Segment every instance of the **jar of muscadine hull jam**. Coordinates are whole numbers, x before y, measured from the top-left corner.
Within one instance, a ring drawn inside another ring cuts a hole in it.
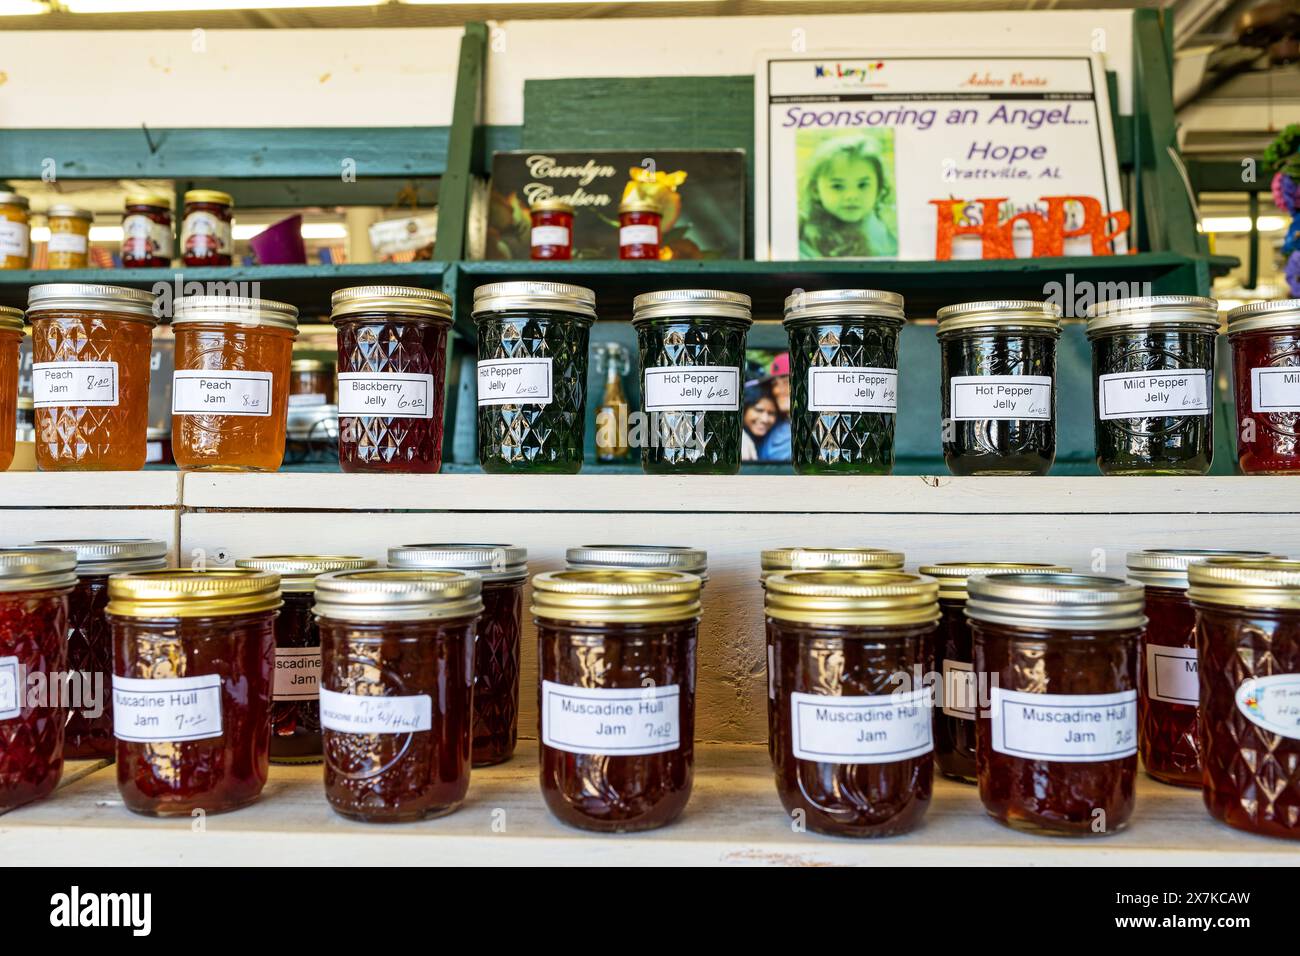
[[[524,586],[527,578],[527,551],[522,547],[498,544],[412,544],[388,549],[387,564],[391,568],[432,570],[449,569],[472,571],[481,577],[483,610],[475,641],[472,757],[474,767],[501,763],[511,758],[516,748],[519,701],[520,650]]]
[[[1232,351],[1234,389],[1236,402],[1238,463],[1243,474],[1292,474],[1300,471],[1300,299],[1248,303],[1233,309],[1227,316],[1227,332]]]
[[[918,567],[918,573],[938,580],[941,618],[935,642],[935,674],[941,675],[934,710],[935,765],[944,776],[970,783],[977,783],[976,754],[976,715],[982,702],[987,707],[988,695],[987,680],[982,685],[974,671],[971,631],[965,612],[967,597],[966,584],[969,576],[1005,573],[1058,573],[1071,571],[1068,567],[1046,564],[1005,562],[946,562]]]
[[[1114,578],[1077,574],[1009,574],[969,577],[966,614],[972,627],[975,675],[990,682],[990,705],[976,716],[977,767],[980,797],[989,815],[1013,828],[1056,835],[1093,836],[1117,833],[1126,827],[1134,809],[1137,762],[1137,690],[1140,667],[1139,639],[1146,622],[1141,585]]]
[[[113,707],[118,787],[127,808],[141,814],[160,815],[225,812],[256,801],[267,781],[275,651],[274,621],[282,602],[278,574],[234,568],[202,571],[169,569],[111,576],[107,610],[114,646]]]
[[[16,308],[0,306],[0,472],[8,470],[14,459],[18,423],[17,414],[20,348],[23,337],[23,312]]]
[[[380,569],[326,574],[316,580],[316,607],[322,642],[321,712],[325,757],[324,791],[332,808],[342,815],[367,822],[408,822],[450,813],[462,804],[470,783],[475,630],[482,610],[481,581],[474,572]]]
[[[924,681],[933,669],[933,636],[939,616],[936,581],[896,571],[796,571],[772,574],[765,581],[766,622],[773,649],[772,682],[777,716],[772,750],[778,792],[786,810],[814,831],[842,836],[890,836],[916,827],[929,805],[933,781],[932,690]]]
[[[1267,836],[1300,839],[1300,560],[1238,560],[1217,558],[1190,566],[1188,595],[1195,609],[1200,673],[1199,739],[1202,747],[1203,797],[1211,815],[1231,826]]]
[[[584,829],[611,832],[643,831],[673,822],[688,803],[693,781],[696,660],[701,581],[697,575],[668,571],[568,570],[539,574],[533,577],[533,612],[538,634],[540,683],[539,726],[542,795],[549,809],[561,822]]]

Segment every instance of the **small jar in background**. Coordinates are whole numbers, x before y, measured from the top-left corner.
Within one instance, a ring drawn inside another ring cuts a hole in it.
[[[6,471],[14,461],[18,419],[17,414],[20,348],[23,337],[23,314],[20,309],[0,306],[0,472]]]
[[[530,234],[531,260],[568,260],[572,258],[574,209],[571,204],[560,198],[539,199],[530,206],[531,227]]]
[[[228,266],[232,264],[233,250],[233,197],[219,190],[188,190],[184,195],[184,209],[181,230],[181,244],[183,264],[188,267],[215,266]]]
[[[123,268],[167,268],[174,256],[175,244],[170,198],[159,194],[128,194],[125,199],[121,253]]]
[[[334,404],[335,392],[335,363],[320,359],[304,358],[292,360],[291,365],[288,403],[290,408],[305,406],[316,406]]]
[[[284,465],[337,465],[339,460],[339,422],[337,405],[290,405],[287,415]]]
[[[90,211],[66,204],[50,206],[46,214],[50,236],[47,245],[47,269],[82,269],[87,267],[89,261],[90,231],[94,216]]]
[[[568,548],[566,552],[566,568],[570,570],[593,570],[612,569],[635,570],[666,570],[693,574],[701,578],[701,589],[707,582],[707,554],[704,550],[680,545],[639,545],[594,544]]]
[[[623,200],[618,209],[619,221],[619,260],[656,260],[660,257],[662,212],[656,202],[634,195]]]
[[[1231,347],[1237,424],[1238,465],[1243,474],[1292,474],[1300,472],[1300,299],[1248,303],[1231,310],[1227,318],[1227,333]]]
[[[12,192],[0,191],[0,270],[18,270],[29,269],[31,264],[31,252],[29,202],[27,198]]]

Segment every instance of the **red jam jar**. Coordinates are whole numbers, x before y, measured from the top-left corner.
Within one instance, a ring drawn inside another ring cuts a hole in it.
[[[1300,471],[1300,299],[1249,303],[1233,309],[1227,316],[1227,332],[1231,346],[1238,432],[1237,436],[1239,469],[1245,474],[1290,474]]]
[[[548,808],[559,821],[578,828],[606,832],[627,832],[653,829],[676,820],[689,801],[693,777],[696,664],[701,582],[698,576],[679,572],[612,570],[551,571],[533,576],[533,612],[538,634],[541,789]]]
[[[975,675],[989,682],[990,707],[979,710],[976,727],[977,773],[981,800],[990,816],[1015,829],[1055,835],[1096,836],[1116,833],[1127,826],[1134,808],[1137,761],[1137,690],[1140,667],[1139,640],[1145,623],[1142,586],[1115,578],[1076,574],[1014,573],[969,577],[966,614],[972,629]]]
[[[219,190],[188,190],[184,195],[184,209],[181,232],[182,259],[186,267],[216,266],[228,266],[232,264],[233,252],[233,197]]]
[[[124,268],[165,268],[169,266],[174,255],[175,240],[172,221],[171,198],[158,194],[128,194],[125,201],[125,214],[122,222],[123,236],[121,247],[121,259]]]
[[[319,685],[321,670],[320,637],[314,612],[314,582],[317,575],[342,570],[357,570],[375,567],[375,560],[353,556],[266,555],[235,561],[238,568],[273,572],[280,576],[283,606],[275,622],[275,662],[269,753],[271,763],[314,763],[322,760],[322,737],[319,709]]]
[[[267,780],[275,648],[274,621],[282,603],[278,574],[240,569],[202,570],[169,569],[111,576],[107,612],[113,638],[113,707],[118,789],[128,810],[149,815],[188,815],[236,810],[257,800]]]
[[[497,764],[512,758],[516,747],[519,700],[520,649],[523,593],[527,575],[527,551],[521,547],[497,544],[412,544],[388,549],[387,564],[394,569],[461,570],[477,573],[482,580],[483,612],[478,624],[474,657],[473,728],[472,761],[475,767]]]
[[[448,333],[452,319],[452,300],[441,292],[411,287],[369,286],[341,289],[332,294],[332,320],[337,330],[338,366],[339,462],[343,472],[437,473],[442,461],[444,392]]]
[[[769,680],[775,690],[776,731],[772,749],[778,795],[794,821],[822,834],[861,837],[891,836],[917,827],[930,802],[933,781],[932,690],[924,680],[933,670],[933,639],[939,617],[938,584],[931,579],[896,571],[791,571],[770,575],[765,582],[766,625],[773,650]]]
[[[637,196],[630,196],[619,205],[619,259],[626,260],[650,259],[656,260],[660,257],[662,213],[658,204]]]
[[[1300,561],[1213,559],[1190,566],[1188,595],[1195,610],[1200,672],[1199,732],[1202,751],[1204,801],[1211,815],[1230,826],[1267,836],[1300,839]]]
[[[557,197],[534,201],[530,209],[531,223],[530,242],[532,260],[568,260],[572,258],[572,235],[574,211],[571,204]]]
[[[42,699],[38,687],[50,688],[56,675],[66,670],[66,641],[69,593],[75,582],[75,556],[57,549],[0,550],[0,813],[42,798],[55,790],[63,770],[63,747],[67,708],[47,695]]]
[[[0,472],[6,471],[12,465],[16,449],[17,417],[20,347],[23,337],[23,314],[20,309],[0,306]]]

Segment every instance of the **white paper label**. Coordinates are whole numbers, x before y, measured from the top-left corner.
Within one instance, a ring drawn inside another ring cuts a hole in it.
[[[311,701],[319,698],[319,681],[322,668],[320,646],[310,647],[277,647],[276,651],[273,690],[273,696],[275,701]]]
[[[19,660],[16,656],[0,657],[0,720],[6,720],[19,717],[22,712],[20,686],[22,673]]]
[[[83,254],[88,251],[88,237],[77,233],[65,232],[51,233],[47,246],[47,251],[51,253],[57,252]]]
[[[1300,367],[1265,367],[1251,369],[1251,385],[1252,411],[1258,413],[1300,412]]]
[[[324,405],[328,403],[328,397],[322,394],[316,393],[300,393],[288,395],[288,403],[290,407],[303,407]]]
[[[653,225],[639,224],[637,225],[628,225],[620,227],[619,237],[621,246],[642,245],[659,245],[659,228]]]
[[[776,697],[775,686],[774,659],[774,646],[769,643],[767,647],[767,665],[768,685],[769,699],[774,701]]]
[[[173,380],[172,412],[176,415],[218,415],[270,417],[273,376],[271,372],[206,370],[175,370]]]
[[[897,413],[897,371],[890,369],[867,367],[821,367],[809,369],[808,390],[808,408],[812,411]]]
[[[1024,759],[1057,762],[1098,762],[1125,758],[1136,753],[1137,734],[1136,703],[1138,693],[1134,690],[1098,695],[1035,694],[992,687],[991,692],[992,726],[992,746],[995,751]]]
[[[646,755],[676,750],[680,745],[680,693],[679,684],[638,688],[582,688],[543,680],[542,685],[541,718],[543,745],[570,753],[618,756]]]
[[[232,224],[219,218],[215,214],[205,211],[196,211],[185,216],[182,225],[182,235],[183,253],[189,255],[207,256],[217,254],[231,254],[233,250],[232,233]]]
[[[739,368],[716,366],[678,366],[674,367],[646,369],[643,397],[645,411],[739,411],[741,373]]]
[[[321,724],[322,728],[341,733],[354,734],[402,734],[427,731],[432,729],[432,699],[429,695],[383,696],[356,695],[332,691],[322,687],[319,691]]]
[[[147,216],[137,214],[126,216],[123,220],[123,254],[139,259],[156,257],[170,259],[173,255],[173,235],[170,225],[155,222]]]
[[[338,375],[339,414],[349,416],[376,416],[402,418],[431,419],[434,382],[432,374],[363,372],[359,373],[342,373]]]
[[[545,405],[553,401],[552,368],[552,358],[539,358],[484,360],[477,363],[478,383],[478,402],[479,406],[515,404]]]
[[[0,218],[0,257],[14,256],[19,257],[28,257],[30,250],[28,224]]]
[[[945,715],[967,720],[975,720],[978,703],[977,684],[972,663],[947,659],[943,660],[942,711]]]
[[[146,464],[162,463],[164,458],[163,449],[163,443],[160,441],[148,441],[146,448]]]
[[[223,734],[221,680],[220,675],[213,675],[158,680],[112,676],[114,734],[118,739],[133,742],[172,742],[189,741],[219,737]]]
[[[118,405],[118,362],[96,362],[68,361],[68,362],[33,363],[33,399],[35,408],[48,408],[65,406],[104,407]]]
[[[790,696],[793,754],[796,759],[835,764],[868,764],[889,763],[922,756],[933,749],[931,694],[929,687],[906,693],[865,696],[830,696],[793,692]]]
[[[1300,674],[1280,674],[1244,680],[1238,688],[1236,698],[1238,709],[1251,722],[1272,733],[1292,739],[1300,739]]]
[[[570,231],[567,227],[559,226],[538,226],[531,229],[531,245],[535,247],[540,246],[568,246],[570,242]]]
[[[1166,647],[1147,643],[1146,648],[1146,668],[1149,699],[1170,703],[1198,706],[1199,696],[1198,654],[1196,647]]]
[[[1129,372],[1100,375],[1098,382],[1098,416],[1104,420],[1133,418],[1172,417],[1210,414],[1210,375],[1209,371],[1191,371]]]
[[[1052,378],[1045,376],[996,375],[992,376],[953,376],[950,381],[950,417],[954,420],[1050,420],[1052,405]]]

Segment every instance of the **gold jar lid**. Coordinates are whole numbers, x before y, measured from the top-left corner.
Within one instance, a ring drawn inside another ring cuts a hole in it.
[[[164,208],[170,211],[173,199],[169,196],[157,193],[128,193],[124,199],[124,206],[148,206]]]
[[[281,590],[285,592],[307,592],[313,590],[316,578],[321,574],[345,570],[358,570],[376,567],[378,562],[372,559],[348,555],[333,556],[317,555],[262,555],[236,561],[236,568],[274,572],[280,576]]]
[[[233,206],[233,197],[228,193],[216,190],[206,189],[196,189],[185,192],[183,201],[187,204],[195,203],[196,204],[209,203]]]
[[[562,212],[573,213],[574,210],[572,204],[566,199],[556,196],[535,200],[530,206],[530,212]]]
[[[1135,629],[1145,627],[1144,590],[1140,584],[1112,577],[1069,573],[1018,573],[970,576],[967,581],[968,599],[966,617],[983,622],[1034,629],[1091,631]]]
[[[385,622],[444,620],[473,617],[484,610],[481,598],[482,580],[475,572],[460,570],[378,569],[324,573],[315,580],[315,614],[332,619],[380,623]]]
[[[206,295],[202,296],[186,296],[175,300],[172,321],[173,326],[208,322],[237,324],[249,327],[261,327],[278,328],[296,331],[298,326],[298,309],[293,305],[272,300],[237,296]]]
[[[905,322],[904,303],[903,296],[892,292],[864,289],[808,291],[798,291],[785,299],[783,325],[788,326],[825,319],[865,316],[886,320],[900,328]]]
[[[533,577],[532,612],[537,618],[596,623],[663,623],[697,618],[701,612],[700,596],[702,581],[699,576],[676,571],[610,569],[547,571]]]
[[[633,212],[652,212],[662,215],[662,208],[659,203],[638,194],[634,194],[621,201],[618,207],[618,213]]]
[[[49,207],[46,213],[47,219],[66,218],[83,220],[89,222],[93,222],[94,214],[89,210],[69,204],[57,204]]]
[[[970,576],[1009,573],[1067,573],[1072,570],[1068,567],[1043,563],[1013,562],[943,562],[922,566],[917,569],[919,574],[934,578],[939,582],[939,599],[965,602],[968,598],[967,583]]]
[[[0,330],[5,330],[22,332],[24,328],[23,313],[21,309],[5,306],[0,306]]]
[[[779,620],[799,623],[839,626],[901,626],[930,623],[939,620],[938,583],[932,579],[900,571],[823,570],[819,571],[785,571],[772,574],[765,581],[765,609],[767,616]]]
[[[34,591],[66,588],[76,584],[76,556],[68,551],[50,547],[0,549],[0,593],[9,592]]]
[[[571,284],[530,280],[492,283],[477,287],[473,294],[472,317],[477,320],[490,317],[490,313],[511,310],[562,311],[589,322],[596,318],[595,293],[589,289]]]
[[[878,548],[820,548],[788,547],[761,551],[761,577],[765,579],[770,574],[783,571],[826,570],[901,570],[905,562],[904,553]]]
[[[679,571],[697,575],[707,581],[707,553],[702,549],[673,545],[642,545],[591,544],[567,549],[566,564],[569,570],[614,569]]]
[[[45,312],[101,312],[131,320],[157,324],[159,318],[155,313],[156,296],[145,290],[108,285],[76,283],[46,283],[29,288],[27,314],[30,321]]]
[[[1280,559],[1261,559],[1243,560],[1227,558],[1214,558],[1190,565],[1188,569],[1189,586],[1187,594],[1192,601],[1208,604],[1264,609],[1300,610],[1300,560]]]
[[[282,606],[279,576],[272,572],[243,569],[215,569],[200,571],[185,569],[167,569],[120,574],[110,577],[107,613],[131,618],[194,618],[239,615],[272,611]]]
[[[387,555],[388,567],[404,569],[439,570],[449,569],[473,571],[486,581],[521,581],[527,577],[527,552],[525,548],[507,544],[419,543],[389,548]]]
[[[1006,331],[1021,330],[1035,332],[1046,332],[1060,336],[1062,312],[1056,303],[1030,300],[989,300],[951,305],[939,309],[936,315],[937,334],[941,337],[960,332],[983,331]]]
[[[1127,556],[1128,577],[1147,586],[1151,586],[1184,590],[1189,587],[1188,570],[1191,565],[1210,559],[1221,558],[1248,560],[1281,558],[1267,551],[1247,551],[1204,549],[1149,549],[1130,553]]]
[[[636,296],[633,301],[633,325],[660,319],[722,319],[752,324],[752,301],[748,295],[720,290],[698,289],[683,289],[644,293]]]
[[[14,192],[8,191],[0,191],[0,206],[13,206],[26,211],[29,207],[29,200],[25,197]]]
[[[79,575],[95,576],[165,568],[167,564],[167,545],[162,540],[148,539],[61,539],[38,541],[37,546],[62,549],[74,553],[76,560],[76,570]]]
[[[331,297],[331,319],[336,321],[345,317],[369,313],[388,313],[404,317],[418,318],[437,323],[449,325],[452,319],[452,299],[440,291],[415,287],[378,285],[345,288],[335,291]]]
[[[291,362],[291,372],[321,372],[332,371],[335,367],[334,363],[319,359],[303,358],[301,359],[293,359]]]
[[[1230,336],[1244,332],[1261,331],[1284,331],[1300,329],[1300,299],[1251,302],[1232,309],[1227,316],[1227,332]]]
[[[1219,327],[1218,304],[1213,298],[1183,295],[1155,295],[1112,300],[1095,303],[1086,310],[1087,323],[1086,333],[1089,338],[1126,331],[1147,331],[1182,330],[1208,332],[1217,332]]]

